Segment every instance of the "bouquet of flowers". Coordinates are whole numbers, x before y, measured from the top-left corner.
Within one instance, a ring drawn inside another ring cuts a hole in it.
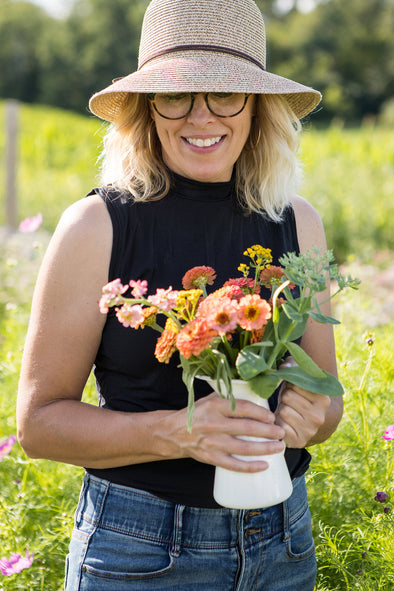
[[[337,289],[328,300],[347,287],[358,289],[359,280],[343,276],[339,271],[331,250],[321,255],[317,249],[303,254],[287,253],[279,259],[280,267],[272,265],[271,250],[255,244],[242,253],[249,260],[238,267],[241,276],[227,281],[218,289],[209,294],[206,288],[214,283],[216,272],[212,267],[200,266],[188,270],[182,280],[183,290],[157,289],[156,294],[148,295],[147,280],[132,280],[124,286],[118,278],[104,286],[100,304],[101,313],[107,313],[110,307],[116,307],[116,316],[123,326],[138,329],[148,326],[161,333],[156,343],[155,356],[159,362],[168,363],[173,354],[178,350],[183,379],[188,391],[188,429],[191,430],[194,402],[194,379],[199,376],[207,376],[216,380],[218,394],[231,398],[233,409],[235,403],[232,393],[232,379],[248,380],[253,391],[263,398],[268,398],[283,380],[309,391],[330,396],[343,395],[342,386],[334,376],[321,369],[296,342],[303,336],[309,316],[321,323],[339,324],[337,320],[322,313],[316,295],[326,289],[328,280],[336,283]],[[297,365],[293,367],[280,367],[288,354],[292,356]],[[271,291],[268,301],[260,296],[262,285]],[[157,315],[163,315],[167,318],[163,328],[157,323]],[[131,289],[131,297],[123,295]]]

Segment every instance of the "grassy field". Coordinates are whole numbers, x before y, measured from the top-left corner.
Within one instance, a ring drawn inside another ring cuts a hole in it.
[[[308,474],[308,484],[319,567],[317,591],[391,591],[394,587],[393,524],[394,476],[393,441],[385,441],[381,435],[394,420],[392,401],[394,366],[392,339],[394,328],[394,313],[389,271],[392,267],[393,236],[390,227],[393,210],[394,144],[392,133],[377,129],[344,130],[334,127],[326,131],[306,130],[301,149],[307,179],[302,192],[320,211],[325,222],[329,244],[345,264],[345,269],[363,280],[360,291],[341,296],[334,309],[342,323],[336,330],[339,372],[346,391],[346,412],[338,430],[329,441],[313,448],[313,462]],[[37,107],[24,107],[21,116],[19,187],[19,219],[42,212],[44,219],[43,228],[34,234],[0,234],[0,444],[15,432],[15,395],[34,279],[49,237],[62,210],[96,184],[95,165],[102,126],[94,120],[59,111]],[[81,469],[50,462],[29,460],[16,443],[0,463],[0,557],[34,552],[33,566],[11,576],[0,575],[0,590],[61,591],[64,563],[82,473]],[[2,161],[4,139],[0,133],[0,226],[4,223]],[[93,381],[89,379],[84,398],[92,403],[95,399]],[[382,503],[374,499],[378,491],[390,496]]]

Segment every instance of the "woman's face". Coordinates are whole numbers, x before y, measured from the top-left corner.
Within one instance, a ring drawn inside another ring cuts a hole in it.
[[[176,120],[169,120],[162,117],[151,107],[151,112],[162,147],[162,154],[164,162],[173,172],[190,179],[205,182],[225,182],[231,179],[233,167],[239,156],[249,135],[254,105],[254,96],[250,96],[243,111],[234,117],[220,118],[209,111],[202,93],[196,95],[192,111],[184,118]]]

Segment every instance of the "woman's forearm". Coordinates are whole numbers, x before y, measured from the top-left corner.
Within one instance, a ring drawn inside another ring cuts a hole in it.
[[[169,415],[172,411],[161,411],[138,413],[119,412],[97,407],[76,400],[65,399],[56,401],[39,408],[19,422],[18,437],[21,445],[29,457],[53,460],[86,467],[101,469],[171,458],[176,457],[176,447],[167,444],[155,436],[163,419]]]

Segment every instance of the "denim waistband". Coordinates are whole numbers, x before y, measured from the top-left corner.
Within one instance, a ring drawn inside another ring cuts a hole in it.
[[[273,507],[258,510],[208,509],[178,505],[159,498],[147,492],[112,483],[88,474],[84,478],[84,483],[76,514],[76,524],[84,529],[82,518],[86,528],[97,527],[154,541],[170,542],[174,535],[174,523],[181,523],[183,545],[190,545],[196,548],[230,547],[237,543],[240,534],[244,537],[246,530],[251,532],[251,543],[253,539],[253,532],[258,532],[259,539],[270,537],[298,518],[305,510],[307,503],[305,482],[303,477],[293,480],[293,493],[289,500]]]

